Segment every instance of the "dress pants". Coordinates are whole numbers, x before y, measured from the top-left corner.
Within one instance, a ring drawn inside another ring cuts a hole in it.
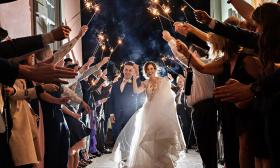
[[[191,109],[187,107],[183,107],[186,105],[181,104],[177,104],[177,112],[178,118],[180,122],[180,124],[184,137],[187,147],[185,148],[188,148],[195,144],[193,141],[194,141],[194,138],[191,137],[192,133],[191,113]]]
[[[213,99],[205,99],[193,105],[194,111],[193,109],[192,118],[193,122],[199,150],[203,163],[205,168],[217,168],[217,115],[217,109],[215,104],[214,103]]]

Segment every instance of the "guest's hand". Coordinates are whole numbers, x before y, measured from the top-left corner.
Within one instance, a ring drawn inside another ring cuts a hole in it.
[[[247,85],[243,84],[238,81],[234,79],[230,79],[230,80],[226,82],[226,85],[219,87],[215,88],[214,91],[214,97],[217,98],[221,99],[221,101],[225,101],[232,102],[242,105],[243,103],[247,101],[251,101],[254,96],[254,95],[250,89],[251,85]]]
[[[170,42],[168,41],[172,40],[172,37],[168,31],[164,30],[162,33],[162,37],[166,42]]]
[[[54,84],[43,84],[41,85],[44,90],[51,93],[56,92],[59,90],[59,86],[58,86]]]
[[[78,120],[80,120],[81,116],[82,115],[74,112],[73,111],[72,117]]]
[[[89,66],[94,63],[95,57],[90,57],[87,62],[88,67]]]
[[[99,68],[103,66],[104,65],[109,62],[110,58],[111,57],[104,57],[98,64]]]
[[[61,26],[57,28],[52,30],[51,32],[55,41],[60,41],[68,37],[69,37],[70,31],[71,33],[71,28],[67,26]]]
[[[67,104],[70,100],[70,98],[68,97],[59,97],[61,98],[56,98],[56,104]]]
[[[116,119],[114,115],[111,115],[110,118],[111,123],[114,124],[116,121]]]
[[[99,101],[102,103],[102,104],[106,102],[107,102],[108,98],[104,98]]]
[[[87,25],[83,25],[81,28],[79,33],[77,37],[79,38],[83,37],[88,30],[88,26]]]
[[[65,79],[74,78],[78,74],[73,71],[73,70],[68,68],[60,67],[54,65],[46,64],[40,64],[38,67],[38,65],[34,67],[32,66],[33,67],[26,65],[19,65],[19,77],[21,77],[32,80],[37,82],[48,83],[60,83],[67,84],[68,82],[61,79],[62,78],[67,78]]]
[[[195,18],[196,16],[197,21],[204,24],[209,25],[212,19],[205,11],[199,10],[194,10]]]
[[[81,103],[82,108],[88,113],[92,112],[91,111],[91,109],[89,105],[84,101]]]
[[[191,24],[187,23],[176,22],[174,23],[175,31],[177,32],[184,36],[187,36],[188,33],[192,32],[193,28],[193,26]]]

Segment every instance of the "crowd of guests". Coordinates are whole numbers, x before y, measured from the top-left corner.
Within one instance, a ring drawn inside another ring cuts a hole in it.
[[[111,153],[110,148],[129,119],[142,105],[144,101],[141,96],[133,92],[132,78],[134,71],[140,69],[134,62],[125,62],[120,72],[112,81],[108,81],[106,66],[110,58],[105,56],[100,62],[95,63],[94,57],[90,57],[86,63],[81,66],[66,55],[86,32],[88,27],[83,25],[78,35],[55,52],[50,49],[49,44],[69,37],[71,30],[68,26],[61,26],[45,34],[15,39],[9,39],[8,30],[0,29],[0,132],[0,168],[21,167],[72,168],[85,167],[92,162],[93,158],[106,154]],[[229,1],[246,20],[241,20],[234,17],[228,18],[222,23],[212,18],[204,11],[194,10],[197,21],[209,27],[209,32],[205,32],[188,23],[174,22],[175,31],[184,36],[195,35],[198,39],[199,43],[194,42],[187,45],[183,42],[172,37],[169,32],[163,30],[163,39],[167,41],[175,57],[185,69],[185,73],[177,76],[176,85],[173,89],[176,94],[177,113],[187,146],[191,148],[197,144],[204,168],[218,168],[218,128],[221,128],[223,137],[221,145],[223,149],[223,158],[226,168],[280,168],[280,150],[278,134],[279,122],[277,117],[279,97],[280,25],[280,6],[276,3],[264,3],[255,9],[244,0]],[[137,79],[139,85],[141,80]]]

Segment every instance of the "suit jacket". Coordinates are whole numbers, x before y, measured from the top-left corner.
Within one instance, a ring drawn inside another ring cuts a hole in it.
[[[126,84],[122,93],[120,90],[120,86],[123,80],[123,78],[120,78],[117,82],[113,84],[108,105],[109,112],[112,114],[116,114],[114,115],[116,116],[120,115],[120,112],[124,112],[129,114],[132,115],[135,111],[136,113],[138,105],[138,101],[137,99],[138,95],[137,94],[133,92],[133,86],[132,82],[130,83],[126,83]],[[140,80],[137,80],[138,84],[140,84]]]
[[[11,41],[7,41],[0,43],[0,58],[7,58],[5,59],[21,56],[30,53],[31,53],[37,50],[44,48],[43,39],[42,40],[42,35],[35,35],[37,36],[32,36],[14,39]]]

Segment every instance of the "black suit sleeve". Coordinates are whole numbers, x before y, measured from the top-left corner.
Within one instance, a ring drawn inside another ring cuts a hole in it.
[[[0,58],[7,58],[5,59],[16,57],[30,53],[40,49],[44,48],[43,39],[42,40],[42,35],[38,35],[36,36],[24,37],[22,38],[14,39],[11,41],[7,41],[0,43]]]
[[[12,64],[7,61],[8,60],[2,59],[0,57],[0,83],[10,86],[14,86],[13,85],[15,81],[18,76],[18,64]]]
[[[273,95],[275,93],[279,93],[280,89],[280,69],[278,69],[278,70],[269,76],[268,76],[262,80],[261,80],[257,83],[256,84],[259,89],[258,88],[259,94],[264,95]]]
[[[234,41],[244,47],[249,48],[256,50],[258,50],[258,44],[259,34],[255,32],[245,30],[240,28],[236,26],[231,25],[226,23],[222,23],[218,21],[216,21],[215,28],[211,30],[214,33],[222,36]]]

